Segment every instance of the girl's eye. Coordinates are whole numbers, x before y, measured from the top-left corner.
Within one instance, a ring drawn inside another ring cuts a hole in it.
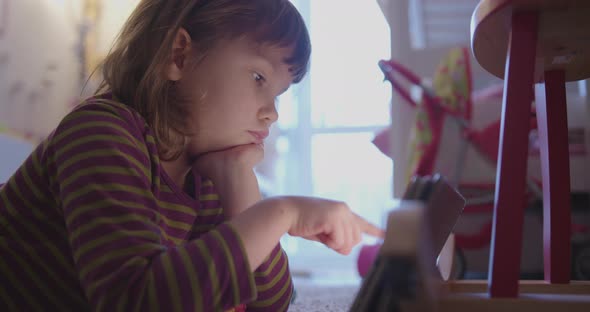
[[[253,76],[254,80],[257,82],[261,82],[265,81],[265,78],[261,75],[255,72],[254,71]]]

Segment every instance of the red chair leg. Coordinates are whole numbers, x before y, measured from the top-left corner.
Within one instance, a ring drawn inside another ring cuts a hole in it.
[[[533,93],[537,32],[537,14],[530,12],[513,14],[512,24],[505,70],[503,107],[497,170],[495,203],[493,221],[492,237],[490,254],[488,283],[490,296],[495,297],[518,297],[518,283],[519,279],[525,199],[526,169],[528,150],[528,139],[530,112],[533,97]]]
[[[570,239],[571,216],[570,199],[570,179],[567,114],[565,80],[565,73],[561,70],[545,72],[545,84],[537,84],[536,89],[536,97],[537,116],[542,166],[544,215],[543,233],[544,237],[544,268],[545,280],[551,283],[570,283],[570,268],[571,246]]]

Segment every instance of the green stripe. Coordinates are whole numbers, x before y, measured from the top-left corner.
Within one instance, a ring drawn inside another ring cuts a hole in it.
[[[216,266],[203,240],[195,240],[194,242],[199,250],[204,261],[207,267],[207,270],[209,274],[209,278],[211,283],[213,299],[213,306],[219,306],[221,299],[221,294],[219,288],[219,284],[218,275],[216,271]]]
[[[162,307],[159,306],[156,288],[155,285],[156,283],[154,273],[152,269],[148,272],[150,273],[147,279],[149,305],[150,311],[160,311]],[[140,304],[142,303],[138,302],[138,306],[142,305]]]
[[[167,284],[167,288],[171,297],[173,306],[175,311],[183,311],[181,304],[182,300],[180,296],[180,291],[178,287],[178,278],[177,278],[171,263],[169,255],[165,255],[160,258],[161,259],[161,263],[164,269]]]
[[[20,246],[24,249],[33,261],[41,266],[49,276],[61,289],[65,293],[69,295],[72,300],[82,305],[86,303],[81,297],[75,296],[71,289],[64,284],[62,279],[54,272],[47,265],[36,252],[28,243],[22,243]],[[7,222],[0,218],[3,229],[7,230],[13,238],[23,241],[18,235],[18,233],[13,229],[12,225],[8,224]],[[6,242],[4,240],[0,240],[0,244],[7,248]],[[69,266],[64,269],[68,272],[72,272],[71,266]]]
[[[208,194],[200,195],[199,198],[200,201],[210,201],[219,200],[219,195],[215,193],[210,193],[212,194]]]
[[[43,170],[39,162],[38,155],[37,155],[39,152],[39,148],[36,148],[31,155],[31,158],[33,166],[34,171],[37,176],[41,177],[42,175]],[[41,144],[45,144],[46,141],[45,141]]]
[[[101,157],[113,157],[118,159],[116,160],[123,160],[127,161],[136,166],[141,170],[145,177],[148,177],[148,181],[151,176],[150,171],[139,161],[135,158],[123,153],[115,148],[102,148],[100,149],[88,150],[84,152],[78,153],[74,156],[60,162],[57,166],[57,178],[70,166],[79,162],[83,160]]]
[[[178,229],[183,231],[187,231],[191,229],[191,224],[187,224],[179,221],[170,220],[167,216],[160,214],[158,210],[147,208],[143,205],[136,202],[121,201],[111,198],[95,201],[94,203],[76,207],[70,214],[66,215],[66,223],[72,227],[73,227],[73,221],[80,216],[93,210],[111,206],[127,208],[133,208],[153,212],[156,216],[156,222],[162,221],[168,227]],[[137,213],[130,213],[140,218],[140,222],[145,222],[156,225],[155,223],[148,218]],[[88,226],[84,225],[79,228],[85,228],[81,232],[87,231]],[[97,218],[96,216],[92,215],[86,219],[93,219]],[[71,228],[72,231],[76,232],[76,228]],[[77,236],[83,233],[75,233]],[[129,211],[124,211],[125,213],[129,213]],[[113,217],[117,219],[121,217]]]
[[[197,225],[193,226],[193,233],[203,233],[208,232],[216,227],[216,225],[210,224],[205,224],[203,225]]]
[[[274,287],[283,276],[286,273],[288,265],[287,266],[287,261],[284,261],[282,266],[279,272],[274,276],[272,280],[269,281],[265,284],[259,284],[257,287],[258,291],[261,292],[266,291]]]
[[[118,192],[129,193],[133,195],[140,196],[146,199],[153,201],[154,197],[151,192],[140,187],[133,186],[117,183],[102,183],[98,184],[94,183],[92,184],[88,184],[80,187],[66,195],[63,200],[63,206],[68,207],[71,203],[73,201],[78,198],[93,192]],[[106,194],[99,194],[103,196]]]
[[[112,134],[97,134],[87,135],[70,141],[66,144],[59,147],[54,154],[54,158],[59,159],[64,154],[73,149],[81,145],[89,143],[96,143],[103,146],[108,142],[109,143],[107,146],[118,149],[121,147],[116,143],[128,146],[131,148],[140,152],[137,145],[132,143],[127,139],[116,134]],[[148,158],[146,154],[142,155]]]
[[[27,186],[34,194],[36,198],[40,201],[44,203],[46,203],[52,201],[39,191],[39,188],[34,185],[30,176],[28,172],[28,164],[23,165],[25,166],[21,166],[21,172]],[[41,181],[42,180],[40,175],[38,175],[35,177],[37,181]],[[33,155],[35,154],[34,152]]]
[[[30,233],[34,236],[37,241],[42,242],[45,247],[48,248],[59,264],[64,268],[68,268],[70,266],[60,251],[56,249],[54,245],[47,241],[46,236],[41,233],[34,227],[27,222],[23,222],[20,218],[16,218],[22,227],[23,226]],[[11,215],[19,215],[14,209],[11,204],[8,200],[6,196],[6,192],[0,192],[0,196],[3,201],[5,206]]]
[[[215,216],[222,215],[223,213],[223,208],[211,208],[209,209],[202,209],[198,211],[198,215],[201,216]]]
[[[82,245],[75,249],[74,257],[78,261],[83,255],[100,246],[126,237],[141,238],[146,240],[151,241],[155,244],[159,244],[160,236],[154,232],[148,231],[138,231],[120,230],[116,230],[109,234],[96,239],[91,240]]]
[[[20,283],[20,281],[14,276],[12,272],[13,272],[14,268],[9,268],[7,264],[3,260],[0,256],[0,272],[2,272],[2,275],[7,277],[11,281],[10,286],[16,288],[19,292],[36,311],[44,311],[36,302],[36,300],[30,296],[30,295]],[[21,306],[21,311],[23,308]]]
[[[195,303],[195,310],[200,311],[204,310],[202,292],[199,281],[197,277],[197,274],[194,269],[194,265],[185,249],[183,248],[178,248],[178,252],[188,276],[192,290],[192,294],[194,295]]]
[[[79,274],[82,279],[85,279],[89,273],[110,261],[131,256],[136,256],[140,253],[156,250],[159,246],[161,250],[160,245],[146,243],[142,243],[123,249],[116,249],[105,253],[101,256],[95,259],[87,264],[82,268],[80,268]]]
[[[155,139],[153,135],[146,135],[145,139],[146,141],[146,143],[154,144],[155,146],[156,142]]]
[[[234,264],[233,256],[227,243],[219,232],[220,231],[212,231],[211,233],[219,242],[225,254],[227,261],[229,265],[229,270],[234,299],[233,305],[236,306],[240,304],[241,300],[240,294],[239,283],[236,271],[235,262]],[[249,268],[246,269],[249,270]]]
[[[256,301],[248,305],[251,307],[258,307],[256,308],[266,307],[271,305],[278,301],[285,293],[288,290],[291,283],[290,278],[287,283],[285,283],[281,289],[275,294],[271,297],[266,299],[267,300],[262,300]]]
[[[117,311],[125,312],[125,305],[128,303],[127,296],[119,296],[117,305],[116,310]]]
[[[46,287],[46,286],[31,269],[29,265],[16,253],[9,249],[4,249],[12,255],[14,260],[19,263],[19,270],[25,272],[29,279],[33,281],[37,287],[41,290],[42,294],[52,302],[55,306],[60,308],[59,311],[64,311],[66,307],[62,305],[59,299],[55,297],[51,290]]]
[[[20,189],[17,184],[15,179],[9,179],[8,186],[17,196],[24,204],[29,211],[32,212],[33,216],[40,220],[44,223],[52,227],[55,232],[63,236],[67,236],[66,229],[58,225],[54,222],[52,222],[48,216],[42,213],[40,209],[39,209],[34,205],[21,193]]]
[[[70,237],[72,239],[77,239],[79,235],[81,235],[95,226],[99,224],[108,224],[111,222],[116,224],[131,221],[136,221],[152,223],[148,217],[135,213],[131,213],[125,210],[123,215],[115,217],[103,217],[92,215],[87,218],[88,221],[83,224],[85,225],[76,226],[72,223],[75,219],[86,213],[106,207],[111,206],[119,206],[124,207],[144,209],[144,207],[139,204],[131,202],[124,202],[111,199],[104,199],[93,203],[77,207],[71,213],[66,216],[66,222],[70,227],[71,232]]]
[[[85,168],[77,171],[73,174],[67,178],[63,180],[60,184],[62,189],[66,188],[78,179],[82,177],[94,174],[103,175],[103,174],[114,175],[123,175],[136,177],[140,177],[139,173],[132,168],[128,167],[112,166],[92,166],[94,167]]]
[[[95,281],[89,285],[86,289],[87,294],[90,298],[94,297],[96,292],[97,288],[110,281],[120,279],[116,272],[111,272],[110,274],[100,279]],[[122,266],[117,269],[117,272],[119,272],[126,268],[132,267],[136,267],[138,270],[142,270],[149,266],[150,262],[144,258],[133,258],[132,260],[125,262]]]
[[[202,189],[204,187],[208,187],[213,186],[213,184],[212,180],[209,180],[209,179],[205,181],[201,184]]]
[[[197,213],[194,209],[189,207],[185,205],[175,204],[170,202],[159,200],[158,202],[160,207],[164,208],[165,209],[183,213],[189,215],[193,217],[197,215]]]
[[[130,114],[134,114],[133,113],[129,108],[129,107],[124,104],[114,100],[112,100],[100,98],[101,99],[96,99],[88,104],[92,103],[100,106],[118,115],[121,112],[119,112],[112,107],[114,106],[125,111]]]
[[[60,126],[63,130],[58,132],[52,139],[52,144],[58,144],[67,136],[78,131],[90,128],[92,129],[98,127],[112,128],[122,133],[128,133],[128,130],[120,126],[117,122],[126,123],[126,121],[119,117],[111,113],[97,111],[88,110],[84,111],[75,111],[67,115],[60,124]],[[108,121],[100,120],[101,121],[94,120],[90,121],[86,120],[79,120],[88,117],[93,118],[101,116],[112,119]],[[67,125],[70,123],[75,123],[72,125]]]
[[[2,301],[2,303],[7,305],[9,311],[18,311],[18,310],[15,304],[10,297],[9,297],[4,288],[3,285],[0,285],[0,298]]]
[[[272,260],[268,267],[263,271],[258,271],[254,272],[254,276],[259,277],[264,277],[268,276],[271,272],[272,270],[280,259],[282,255],[282,253],[280,249]]]
[[[279,309],[278,311],[288,311],[288,308],[291,302],[291,300],[293,295],[292,291],[291,293],[287,299]],[[291,280],[289,280],[289,284],[291,284]]]
[[[90,129],[94,129],[98,127],[110,128],[129,138],[131,140],[135,142],[138,146],[142,145],[142,142],[138,141],[135,137],[131,135],[129,130],[120,126],[117,122],[126,123],[128,122],[113,114],[99,111],[77,111],[68,115],[61,123],[63,130],[53,137],[52,144],[59,144],[65,137],[81,130]],[[114,119],[110,121],[90,121],[84,120],[80,121],[78,120],[87,117],[93,118],[100,116]],[[68,126],[65,124],[70,122],[74,122],[72,123],[81,122],[72,126]]]
[[[148,282],[147,280],[143,280],[139,287],[141,287],[138,296],[131,305],[131,307],[133,307],[132,311],[135,312],[140,312],[145,311],[146,307],[143,303],[145,302],[147,294],[146,288],[148,287]],[[149,264],[148,260],[143,259],[146,263],[145,267],[144,268],[148,266]]]
[[[76,228],[71,230],[70,240],[75,241],[79,239],[79,236],[101,225],[118,225],[123,223],[136,221],[141,222],[145,222],[146,219],[141,216],[137,214],[130,213],[121,216],[115,217],[94,217],[88,222]]]

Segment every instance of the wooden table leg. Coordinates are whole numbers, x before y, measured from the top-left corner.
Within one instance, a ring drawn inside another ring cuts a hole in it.
[[[551,283],[570,283],[571,232],[570,181],[568,132],[565,80],[565,73],[561,70],[545,71],[545,83],[536,85],[536,94],[535,98],[540,145],[543,186],[543,206],[544,266],[545,280]]]
[[[503,107],[497,170],[496,189],[489,267],[488,285],[490,296],[495,297],[518,297],[518,285],[520,266],[525,199],[526,168],[528,151],[528,138],[530,114],[533,95],[534,76],[537,38],[537,13],[532,12],[514,13],[512,20],[512,24],[505,70]]]

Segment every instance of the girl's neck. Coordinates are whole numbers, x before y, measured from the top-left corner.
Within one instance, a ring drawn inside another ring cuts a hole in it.
[[[169,161],[161,161],[161,164],[166,173],[173,181],[179,189],[184,189],[185,185],[186,177],[189,172],[191,168],[190,164],[186,160],[184,153],[182,156],[175,160]]]

